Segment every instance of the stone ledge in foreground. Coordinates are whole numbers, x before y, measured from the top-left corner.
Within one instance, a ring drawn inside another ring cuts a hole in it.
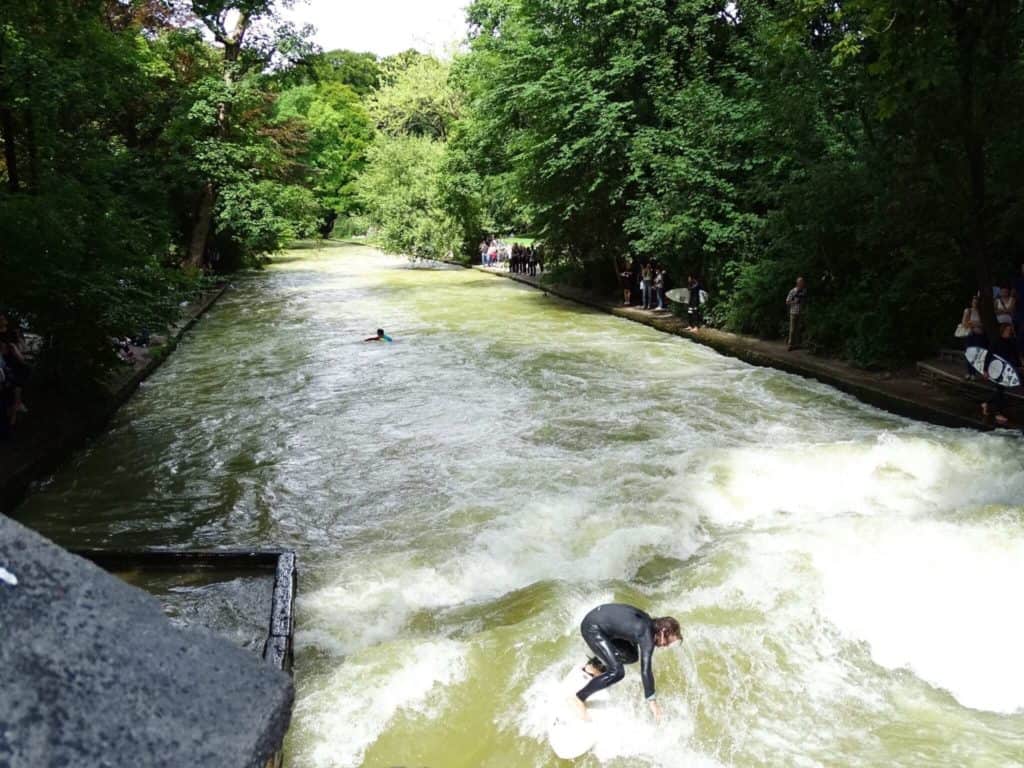
[[[290,678],[244,650],[205,632],[177,629],[164,617],[157,600],[5,517],[0,515],[0,616],[3,631],[0,658],[0,765],[15,768],[44,768],[51,766],[262,768],[280,748],[290,720],[293,690]]]

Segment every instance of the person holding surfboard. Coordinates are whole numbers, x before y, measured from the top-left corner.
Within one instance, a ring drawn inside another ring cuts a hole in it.
[[[377,329],[376,336],[369,337],[363,340],[366,342],[385,342],[389,343],[393,342],[393,338],[385,334],[383,329]]]
[[[593,609],[583,619],[580,628],[584,640],[595,656],[586,667],[598,673],[575,695],[574,700],[584,721],[589,718],[586,702],[590,696],[621,681],[625,676],[624,665],[640,661],[644,695],[656,720],[661,719],[661,709],[655,697],[655,684],[652,663],[653,650],[657,647],[667,647],[683,638],[679,622],[671,617],[653,618],[638,608],[625,604],[604,604]]]
[[[981,371],[984,379],[993,385],[994,391],[990,398],[981,404],[983,417],[986,421],[993,420],[999,426],[1007,426],[1008,420],[1003,412],[1006,404],[1005,387],[1019,385],[1020,377],[1020,358],[1014,340],[1014,330],[1011,324],[1005,323],[1000,325],[1000,335],[990,349],[985,353]],[[1001,371],[997,374],[990,373],[997,368]],[[994,367],[993,363],[1002,363]],[[998,374],[998,379],[994,378]]]
[[[702,286],[698,277],[691,273],[688,277],[688,288],[689,292],[688,305],[688,330],[695,331],[699,331],[703,323],[701,305],[706,301],[707,295]]]

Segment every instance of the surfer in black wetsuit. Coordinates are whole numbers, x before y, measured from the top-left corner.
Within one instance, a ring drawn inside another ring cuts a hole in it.
[[[587,664],[598,672],[584,688],[577,692],[575,699],[583,717],[587,718],[586,700],[592,695],[622,680],[625,675],[624,665],[640,661],[644,694],[656,719],[660,720],[661,710],[655,698],[655,687],[651,656],[655,647],[666,647],[681,639],[681,630],[678,621],[672,617],[653,618],[636,607],[624,604],[607,604],[595,608],[586,615],[581,623],[581,635],[596,657]]]

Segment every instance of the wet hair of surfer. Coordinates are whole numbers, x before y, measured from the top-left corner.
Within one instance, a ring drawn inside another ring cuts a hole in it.
[[[653,652],[656,647],[667,647],[683,638],[679,622],[671,617],[653,618],[635,606],[623,604],[604,604],[590,611],[581,622],[580,630],[584,640],[594,655],[583,668],[592,678],[573,698],[583,719],[588,719],[586,700],[595,693],[619,682],[625,677],[625,665],[640,661],[644,695],[656,720],[660,720],[661,710],[656,698],[652,661]]]

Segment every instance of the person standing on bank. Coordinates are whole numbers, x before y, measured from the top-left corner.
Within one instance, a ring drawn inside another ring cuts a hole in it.
[[[1014,338],[1014,331],[1012,325],[1004,323],[1000,325],[1000,334],[985,357],[983,369],[987,371],[993,354],[999,356],[1011,365],[1018,378],[1020,378],[1020,367],[1021,361]],[[990,423],[993,419],[996,425],[1002,427],[1007,426],[1008,420],[1004,413],[1006,405],[1005,387],[997,382],[991,381],[993,388],[992,396],[981,404],[982,415],[985,422]],[[988,382],[989,378],[986,373],[983,377]]]
[[[691,274],[688,277],[688,302],[687,306],[688,320],[688,330],[699,331],[703,323],[701,307],[704,290],[698,279],[695,275]]]
[[[652,308],[652,296],[654,287],[653,280],[653,269],[649,262],[643,265],[641,273],[641,282],[642,308],[647,310]]]
[[[599,672],[573,697],[583,719],[589,719],[586,702],[590,696],[621,681],[625,675],[624,665],[640,661],[644,695],[656,720],[661,719],[661,709],[655,697],[655,684],[652,663],[654,647],[667,647],[682,639],[679,622],[671,617],[652,618],[640,609],[626,604],[604,604],[593,609],[582,620],[580,628],[584,641],[596,657],[587,664]]]
[[[790,351],[799,348],[802,342],[804,316],[804,308],[807,298],[807,293],[804,278],[798,276],[795,287],[789,293],[786,300],[789,311],[790,322],[789,326],[788,349]]]

